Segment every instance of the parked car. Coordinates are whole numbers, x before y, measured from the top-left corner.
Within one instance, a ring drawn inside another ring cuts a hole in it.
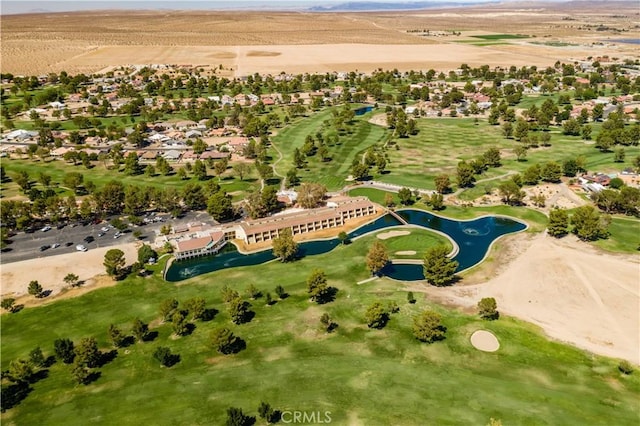
[[[84,245],[78,244],[80,245],[76,245],[76,250],[79,251],[83,251],[83,252],[88,250]]]
[[[104,232],[100,232],[99,234],[98,232],[98,237],[101,237],[105,235],[105,233]]]
[[[52,246],[48,245],[42,245],[41,247],[40,245],[40,250],[41,252],[46,250],[50,248]]]
[[[66,242],[65,245],[65,247],[69,247],[73,245],[73,242]]]
[[[101,231],[106,233],[107,232],[109,231],[109,228],[105,226],[106,227],[102,227],[101,230]]]
[[[60,246],[60,244],[59,243],[55,243],[51,245],[51,248],[54,249]]]
[[[117,232],[115,233],[113,238],[115,239],[119,238],[122,234],[121,232]]]
[[[42,232],[46,232],[52,229],[52,227],[48,225],[44,226],[41,230]]]
[[[94,241],[95,240],[94,237],[89,235],[90,236],[85,237],[84,240],[86,243],[90,243]]]

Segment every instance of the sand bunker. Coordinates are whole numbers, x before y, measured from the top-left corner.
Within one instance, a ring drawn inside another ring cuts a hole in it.
[[[400,256],[411,255],[415,255],[416,253],[416,251],[411,250],[407,250],[405,251],[400,251],[396,252],[396,255],[402,255]]]
[[[499,342],[494,334],[488,331],[484,330],[476,330],[471,336],[470,340],[472,345],[477,349],[486,352],[494,352],[498,350],[500,346]]]
[[[377,233],[377,238],[384,240],[395,237],[400,236],[410,235],[410,231],[403,231],[393,230],[395,231],[390,231],[378,234]]]

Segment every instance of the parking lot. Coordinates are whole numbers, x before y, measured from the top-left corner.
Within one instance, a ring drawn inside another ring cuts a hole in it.
[[[105,221],[97,224],[69,224],[61,226],[49,226],[40,228],[30,233],[20,232],[10,238],[11,242],[2,253],[1,258],[2,263],[15,262],[42,257],[53,256],[77,251],[76,245],[82,245],[88,250],[132,242],[137,239],[133,236],[133,231],[140,231],[142,235],[142,241],[153,242],[163,225],[185,225],[189,223],[203,223],[214,224],[211,218],[206,212],[190,212],[177,219],[171,219],[168,214],[157,214],[162,221],[158,221],[138,226],[132,225],[118,238],[113,237],[118,231]],[[148,218],[151,220],[155,215]]]

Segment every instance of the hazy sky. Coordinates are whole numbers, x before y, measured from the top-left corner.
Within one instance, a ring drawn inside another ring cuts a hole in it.
[[[211,9],[251,9],[288,8],[293,9],[314,6],[329,5],[333,3],[354,3],[361,2],[408,3],[426,0],[248,0],[233,1],[227,0],[190,0],[186,1],[130,0],[111,0],[107,1],[91,0],[62,1],[56,0],[25,1],[20,0],[0,0],[0,14],[8,14],[38,12],[53,12],[89,10],[124,9]],[[461,2],[466,3],[488,1],[490,0],[429,0],[443,4]]]

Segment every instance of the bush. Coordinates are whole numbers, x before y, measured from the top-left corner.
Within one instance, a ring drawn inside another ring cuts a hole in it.
[[[153,354],[154,359],[160,362],[164,367],[170,367],[176,364],[180,359],[179,355],[172,354],[169,348],[160,346],[156,349]]]
[[[497,310],[497,305],[496,300],[492,297],[484,298],[479,301],[477,306],[478,306],[479,315],[484,319],[489,320],[495,320],[499,318],[499,313]]]
[[[626,375],[628,375],[632,374],[634,370],[632,364],[625,360],[621,360],[618,366],[619,371]]]

